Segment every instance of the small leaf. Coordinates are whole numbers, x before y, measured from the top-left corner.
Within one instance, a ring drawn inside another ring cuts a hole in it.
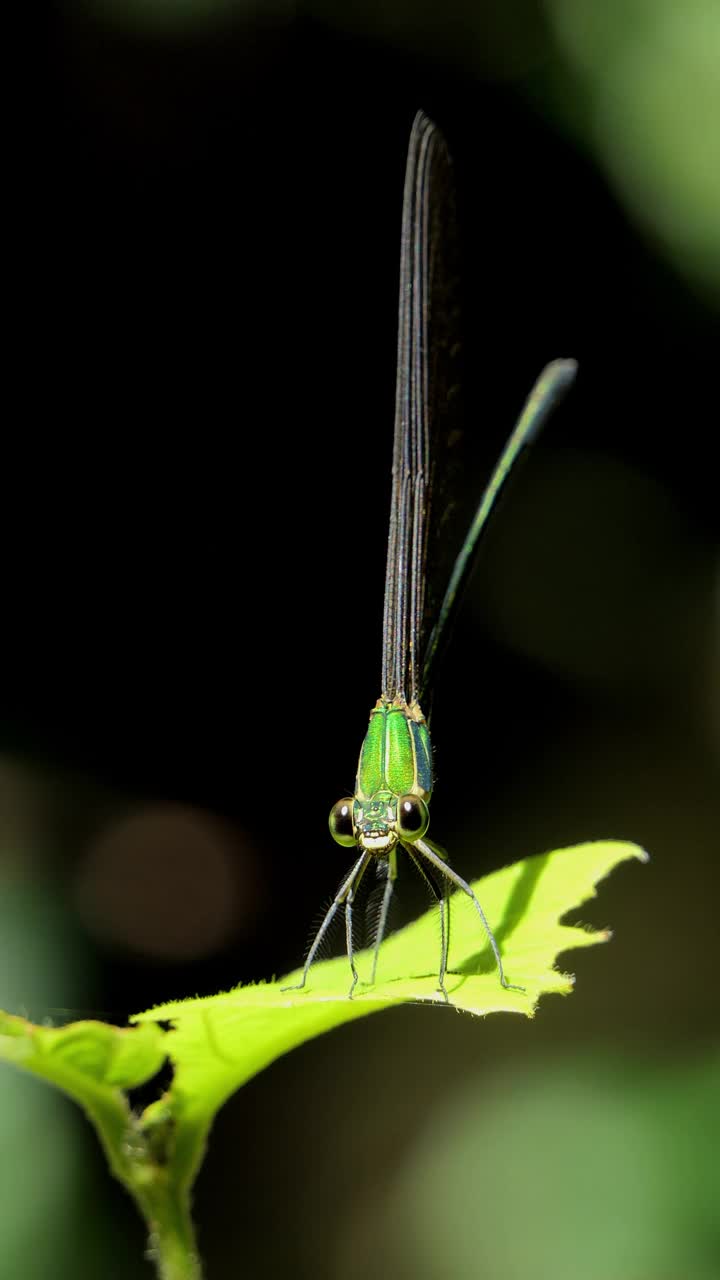
[[[76,1096],[82,1089],[84,1080],[90,1086],[105,1085],[115,1088],[133,1088],[144,1083],[157,1073],[165,1058],[164,1034],[158,1026],[123,1029],[97,1021],[79,1021],[57,1028],[34,1025],[24,1019],[0,1012],[0,1058],[41,1076]]]
[[[165,1060],[166,1033],[156,1025],[140,1028],[122,1029],[96,1021],[78,1021],[59,1028],[37,1026],[22,1018],[0,1013],[0,1059],[10,1062],[56,1086],[77,1102],[95,1127],[113,1173],[134,1193],[133,1176],[140,1161],[132,1156],[132,1146],[137,1128],[136,1119],[131,1110],[124,1089],[139,1086],[155,1075]]]

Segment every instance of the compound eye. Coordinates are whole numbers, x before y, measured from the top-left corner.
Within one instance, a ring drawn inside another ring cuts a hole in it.
[[[429,826],[429,810],[423,799],[413,794],[407,794],[398,800],[397,815],[397,827],[400,837],[410,842],[416,841],[424,836]]]
[[[356,844],[353,829],[353,798],[349,797],[336,802],[331,809],[328,821],[331,835],[338,844],[348,847]]]

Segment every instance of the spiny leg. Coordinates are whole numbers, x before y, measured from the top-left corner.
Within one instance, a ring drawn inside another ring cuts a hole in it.
[[[385,934],[389,909],[397,873],[397,862],[395,849],[393,849],[388,856],[385,873],[386,877],[375,939],[373,961],[371,977],[371,984],[375,984],[379,950]]]
[[[345,903],[346,948],[352,975],[351,985],[348,994],[348,999],[352,999],[354,990],[358,980],[358,975],[354,960],[352,929],[352,915],[353,889],[351,887],[347,894]]]
[[[354,960],[354,955],[352,929],[352,907],[356,891],[372,856],[370,853],[366,853],[356,875],[350,884],[345,899],[346,938],[347,952],[352,974],[352,980],[348,996],[349,1000],[353,998],[353,993],[358,980],[358,976]]]
[[[414,849],[419,852],[439,871],[466,894],[471,900],[479,915],[493,951],[501,983],[504,988],[524,992],[524,988],[508,982],[505,977],[500,952],[494,935],[480,903],[471,887],[434,849],[428,841],[421,839],[414,843]]]
[[[412,845],[407,844],[403,846],[406,850],[420,874],[437,900],[440,910],[441,944],[441,955],[438,979],[438,989],[443,995],[445,1002],[449,1004],[449,999],[445,984],[445,978],[447,970],[449,943],[449,917],[450,905],[446,878],[439,880],[424,867],[415,853]]]
[[[371,855],[363,851],[337,892],[316,934],[305,961],[302,976],[300,982],[281,988],[282,991],[299,990],[304,988],[310,968],[317,954],[319,948],[336,913],[338,908],[344,901],[356,882],[358,883],[368,864]],[[351,965],[353,964],[351,954]]]

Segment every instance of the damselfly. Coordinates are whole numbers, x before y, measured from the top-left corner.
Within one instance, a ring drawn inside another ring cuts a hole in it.
[[[494,933],[471,886],[451,867],[444,851],[427,838],[433,774],[429,728],[421,706],[427,705],[437,660],[444,646],[464,586],[471,571],[483,528],[511,469],[574,377],[575,361],[555,360],[542,371],[492,474],[450,572],[444,594],[434,601],[426,588],[426,562],[443,550],[443,511],[434,514],[435,538],[429,538],[431,500],[438,454],[451,447],[455,427],[453,395],[457,349],[456,265],[454,261],[454,202],[450,160],[442,135],[425,115],[419,112],[412,127],[407,162],[402,216],[397,376],[390,521],[385,584],[381,689],[361,748],[354,795],[338,801],[331,810],[328,826],[337,844],[357,849],[357,857],[325,915],[307,955],[298,989],[304,987],[312,964],[338,910],[344,908],[352,996],[359,978],[353,952],[353,907],[360,882],[372,863],[384,883],[376,932],[371,981],[375,981],[378,957],[396,877],[398,848],[406,851],[435,895],[440,906],[440,957],[438,987],[447,1001],[450,887],[461,890],[472,902],[494,954],[501,985],[510,988]]]

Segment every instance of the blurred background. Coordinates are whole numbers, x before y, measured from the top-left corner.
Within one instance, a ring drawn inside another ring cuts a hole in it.
[[[327,811],[351,787],[368,712],[377,695],[394,388],[399,227],[406,145],[418,106],[441,125],[454,158],[463,241],[467,418],[479,469],[466,479],[478,493],[538,370],[555,355],[579,359],[580,379],[523,468],[490,532],[435,700],[433,833],[467,877],[573,841],[616,836],[644,844],[652,862],[619,869],[581,916],[616,933],[611,945],[564,959],[578,980],[571,1000],[545,999],[534,1021],[408,1008],[355,1023],[286,1057],[241,1091],[221,1113],[195,1194],[207,1280],[256,1275],[354,1279],[371,1271],[410,1279],[709,1280],[720,1272],[716,1165],[720,1134],[717,937],[720,800],[720,522],[715,461],[720,280],[720,11],[714,0],[529,0],[434,4],[244,3],[240,0],[65,0],[44,24],[26,100],[18,104],[21,168],[9,205],[18,222],[7,243],[9,409],[3,446],[0,755],[0,1006],[43,1022],[95,1015],[118,1023],[153,1003],[283,973],[295,966],[348,861],[327,833]],[[142,1225],[107,1173],[86,1121],[61,1096],[5,1070],[0,1089],[1,1280],[149,1280]],[[398,923],[426,905],[409,872],[400,883]]]

